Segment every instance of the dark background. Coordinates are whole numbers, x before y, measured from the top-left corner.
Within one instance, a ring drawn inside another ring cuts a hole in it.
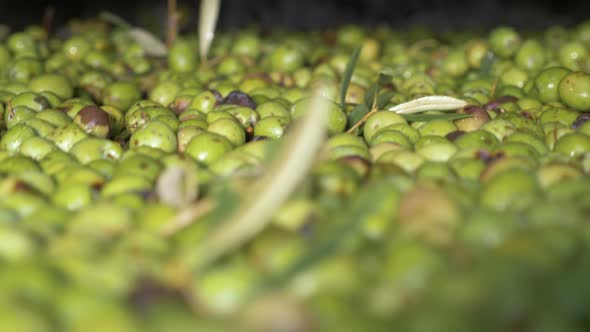
[[[425,24],[437,29],[460,27],[488,27],[499,24],[509,24],[525,29],[537,29],[555,24],[572,25],[586,19],[590,19],[590,0],[559,1],[553,0],[536,1],[530,0],[486,0],[478,1],[456,0],[277,0],[223,0],[220,27],[241,27],[249,24],[256,23],[266,26],[284,26],[296,28],[325,27],[349,23],[357,23],[373,25],[384,23],[396,26],[406,26],[416,24]],[[137,24],[150,25],[155,29],[164,21],[166,4],[166,0],[146,0],[142,1],[112,0],[87,1],[79,0],[44,1],[36,0],[10,1],[0,0],[0,23],[16,28],[20,28],[32,23],[40,23],[45,9],[50,5],[56,8],[56,26],[74,17],[86,17],[94,15],[101,10],[107,10],[116,13]],[[199,0],[177,0],[191,12],[197,13]],[[186,26],[196,27],[195,22]]]

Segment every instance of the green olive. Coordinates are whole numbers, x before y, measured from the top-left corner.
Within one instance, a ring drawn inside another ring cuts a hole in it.
[[[168,53],[168,63],[171,69],[175,71],[182,72],[189,72],[193,71],[196,67],[197,63],[196,58],[197,53],[194,47],[188,42],[184,40],[178,39],[174,44]]]
[[[177,83],[173,82],[162,82],[155,87],[151,90],[149,95],[149,99],[162,105],[167,106],[171,104],[174,100],[180,91],[180,87]]]
[[[224,137],[235,146],[241,145],[245,143],[245,132],[241,124],[235,120],[229,119],[219,119],[212,122],[208,125],[207,131],[217,134]]]
[[[572,134],[567,134],[560,137],[555,144],[554,151],[563,154],[573,157],[581,155],[590,152],[590,136],[580,133],[570,133]]]
[[[538,193],[538,185],[533,175],[526,171],[518,170],[509,170],[495,175],[484,187],[480,197],[481,203],[484,207],[497,210],[515,209],[517,210],[522,209],[531,204]]]
[[[102,100],[103,104],[111,105],[119,109],[126,110],[130,108],[134,103],[140,100],[141,96],[140,90],[134,83],[128,82],[116,82],[111,84],[105,89]]]
[[[18,151],[23,142],[32,137],[37,135],[35,131],[31,128],[22,124],[18,124],[13,127],[9,129],[6,133],[4,133],[0,139],[0,147],[4,150],[12,152]]]
[[[560,82],[558,88],[559,96],[562,102],[563,102],[570,107],[580,111],[590,111],[590,75],[583,72],[574,72],[564,76]]]
[[[188,143],[185,150],[185,154],[191,157],[197,161],[206,165],[210,165],[232,149],[232,145],[225,137],[212,133],[203,133],[196,136]]]
[[[52,196],[52,200],[55,205],[65,208],[69,210],[76,210],[81,208],[91,203],[93,198],[92,188],[87,184],[80,183],[76,184],[61,185]]]
[[[366,141],[370,141],[375,134],[380,130],[394,124],[401,123],[407,123],[405,119],[400,115],[393,112],[385,111],[379,111],[370,116],[365,123],[363,129],[363,135]]]
[[[73,123],[71,123],[64,126],[55,128],[46,138],[54,143],[56,146],[65,151],[69,151],[73,145],[89,136],[77,125]]]
[[[513,28],[507,27],[498,27],[491,31],[489,37],[489,41],[491,48],[498,56],[506,58],[512,56],[519,48],[521,44],[521,39],[517,32]]]
[[[32,91],[39,93],[46,91],[53,92],[59,97],[63,99],[67,99],[72,98],[74,93],[72,85],[68,78],[62,75],[56,74],[45,74],[43,75],[37,76],[29,82],[29,86]]]
[[[537,94],[539,99],[543,102],[547,102],[558,101],[560,97],[559,98],[558,88],[560,81],[570,72],[566,68],[560,67],[552,67],[546,69],[539,73],[535,80],[535,90]]]
[[[83,164],[86,164],[99,159],[106,159],[115,160],[119,159],[122,153],[122,147],[117,143],[109,140],[96,138],[85,138],[73,145],[69,151],[73,156]]]
[[[277,139],[283,136],[286,127],[289,123],[289,119],[279,116],[269,116],[262,119],[257,122],[254,127],[254,136],[263,137],[267,137]]]
[[[130,140],[130,147],[133,148],[143,146],[159,149],[165,152],[172,152],[177,150],[177,140],[175,132],[166,124],[157,120],[153,120],[146,124],[131,135]]]

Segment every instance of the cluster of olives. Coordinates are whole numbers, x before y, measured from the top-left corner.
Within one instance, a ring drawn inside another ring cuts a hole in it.
[[[180,36],[169,49],[166,58],[155,57],[123,27],[113,26],[99,19],[72,22],[58,35],[49,35],[37,25],[8,35],[0,44],[0,331],[226,331],[230,328],[257,331],[482,331],[585,331],[590,318],[589,255],[590,227],[590,112],[590,73],[590,22],[572,28],[554,27],[536,33],[520,33],[509,27],[498,27],[485,35],[475,32],[434,33],[419,28],[403,32],[384,27],[370,29],[348,25],[334,30],[299,32],[274,30],[269,36],[252,29],[216,35],[207,63],[198,58],[198,38],[191,34]],[[255,196],[254,185],[267,168],[275,143],[288,133],[292,123],[309,111],[311,91],[316,90],[329,102],[326,140],[309,176],[274,215],[270,225],[245,246],[197,272],[188,258],[208,234],[223,222],[223,205],[236,197]],[[158,189],[164,172],[177,166],[191,173],[196,192],[190,204],[209,199],[220,207],[173,234],[161,231],[182,211],[180,205],[163,198]],[[448,117],[448,112],[428,111],[429,120],[407,117],[387,110],[394,105],[429,95],[453,96],[469,103]],[[339,94],[352,51],[361,49],[342,106]],[[354,112],[362,103],[375,110],[359,127]],[[280,278],[305,258],[319,256],[315,263]]]

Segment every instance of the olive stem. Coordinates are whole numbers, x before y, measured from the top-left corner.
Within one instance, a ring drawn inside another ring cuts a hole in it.
[[[52,27],[55,14],[55,8],[52,6],[48,6],[45,10],[43,17],[42,22],[43,29],[47,37],[49,36]]]
[[[167,33],[166,44],[169,49],[176,39],[178,31],[178,23],[177,0],[168,0],[167,4],[168,4],[167,8],[168,14],[167,21],[168,19],[167,26]]]
[[[347,131],[348,134],[352,133],[365,122],[369,119],[368,118],[376,112],[378,111],[375,101],[374,101],[370,111],[366,114],[356,123]]]

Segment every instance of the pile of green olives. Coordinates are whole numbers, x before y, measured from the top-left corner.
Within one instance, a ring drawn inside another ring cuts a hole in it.
[[[68,23],[65,34],[52,35],[36,25],[10,33],[0,44],[0,331],[47,332],[110,331],[114,332],[215,331],[305,332],[312,331],[587,331],[590,323],[590,141],[590,20],[570,28],[556,26],[527,34],[502,25],[484,34],[472,31],[436,33],[422,27],[403,31],[385,27],[368,28],[350,25],[324,31],[274,31],[270,34],[251,28],[215,35],[208,61],[199,60],[198,35],[189,33],[178,36],[164,57],[156,57],[124,28],[95,18]],[[297,120],[311,111],[310,100],[315,89],[329,103],[325,140],[308,176],[274,214],[269,225],[245,245],[200,270],[190,258],[200,243],[227,218],[223,208],[241,197],[256,198],[255,185],[268,168],[270,160]],[[407,117],[387,110],[399,104],[434,94],[464,99],[468,106],[450,112],[426,111],[423,117]],[[189,207],[212,201],[220,208],[201,214],[176,233],[162,231]],[[352,52],[361,49],[341,104],[340,95]],[[169,184],[164,175],[181,168],[184,179]],[[363,104],[372,112],[361,121],[356,113]]]

